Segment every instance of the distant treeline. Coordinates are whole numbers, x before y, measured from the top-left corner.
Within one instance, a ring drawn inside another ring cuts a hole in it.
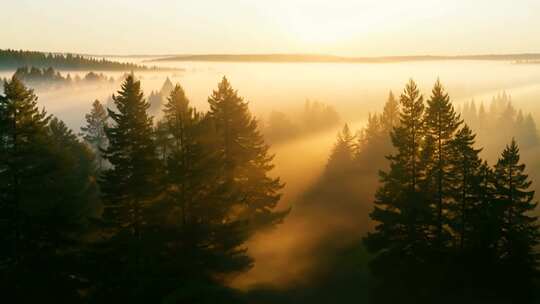
[[[228,62],[287,62],[291,63],[298,62],[343,63],[376,63],[393,62],[416,61],[453,60],[482,60],[505,61],[519,61],[540,60],[540,54],[531,53],[529,54],[471,55],[447,56],[419,55],[421,56],[393,56],[371,57],[347,57],[330,55],[314,54],[213,54],[191,55],[173,55],[151,60],[148,62],[167,61],[193,61]]]
[[[69,72],[65,77],[58,71],[51,67],[41,69],[33,66],[31,67],[22,67],[17,69],[13,75],[15,77],[27,85],[34,87],[47,88],[59,88],[77,84],[86,84],[107,83],[105,82],[114,83],[115,81],[114,77],[106,77],[103,73],[89,72],[82,77],[76,74],[73,78]],[[3,82],[8,81],[5,78]],[[122,78],[126,78],[125,74]]]
[[[33,66],[39,68],[45,68],[52,67],[56,69],[73,70],[87,70],[116,71],[125,71],[154,70],[159,68],[153,67],[151,68],[130,63],[124,63],[107,60],[103,58],[99,59],[88,56],[73,54],[62,54],[20,50],[4,49],[0,49],[0,69],[15,69],[24,66]]]

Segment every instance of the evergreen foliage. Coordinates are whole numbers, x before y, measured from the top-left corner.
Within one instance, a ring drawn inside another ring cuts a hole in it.
[[[51,117],[43,110],[38,109],[36,95],[14,76],[10,81],[4,82],[4,95],[0,95],[0,170],[2,230],[2,286],[6,287],[4,296],[18,299],[22,302],[38,302],[45,293],[51,295],[60,301],[75,301],[78,297],[75,289],[79,284],[78,277],[80,269],[75,257],[84,229],[90,218],[95,217],[97,213],[97,195],[92,154],[60,120]]]
[[[227,79],[224,77],[208,99],[210,107],[209,116],[215,129],[215,150],[217,151],[220,164],[220,184],[229,189],[223,199],[228,203],[238,208],[238,217],[249,221],[250,226],[257,227],[272,225],[281,221],[288,211],[278,212],[273,211],[280,198],[280,191],[283,186],[279,179],[269,176],[269,172],[274,167],[272,163],[273,156],[268,153],[269,146],[265,142],[263,137],[259,131],[257,120],[249,113],[248,103],[244,101],[232,87]]]
[[[539,256],[536,250],[540,232],[537,219],[531,212],[535,209],[534,191],[529,190],[531,183],[524,171],[525,167],[519,160],[519,151],[515,140],[505,149],[496,165],[492,168],[479,157],[481,149],[475,148],[475,135],[467,125],[463,126],[440,82],[436,82],[425,111],[423,101],[413,81],[407,84],[401,99],[401,120],[391,133],[393,145],[397,152],[388,156],[390,169],[381,173],[381,185],[377,192],[371,217],[376,223],[375,230],[367,235],[365,243],[369,251],[376,255],[370,267],[377,280],[372,293],[373,303],[388,303],[398,301],[405,303],[461,302],[482,303],[508,303],[517,300],[521,303],[532,303]],[[514,111],[506,105],[507,116]]]

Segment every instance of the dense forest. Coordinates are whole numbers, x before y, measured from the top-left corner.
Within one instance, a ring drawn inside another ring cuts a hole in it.
[[[323,286],[333,280],[347,276],[355,278],[361,282],[369,282],[359,295],[359,287],[350,287],[342,293],[349,293],[344,301],[361,298],[372,303],[529,303],[538,301],[538,244],[540,236],[533,187],[522,162],[516,140],[512,138],[511,131],[522,139],[525,149],[538,147],[537,132],[533,118],[527,115],[529,123],[517,124],[515,120],[522,115],[513,111],[499,112],[498,107],[514,109],[505,93],[494,98],[492,109],[486,116],[486,124],[496,118],[493,124],[507,121],[515,128],[491,135],[500,140],[506,136],[508,141],[494,164],[490,165],[480,157],[480,152],[486,154],[476,143],[476,135],[453,108],[448,95],[440,83],[436,83],[430,97],[425,102],[414,82],[409,82],[398,101],[391,92],[382,113],[370,115],[366,127],[355,135],[346,124],[339,134],[325,171],[319,180],[305,196],[304,201],[311,206],[333,205],[333,209],[341,208],[340,216],[347,219],[347,213],[354,209],[358,215],[358,228],[369,232],[364,238],[360,235],[335,250],[335,254],[346,252],[362,257],[362,251],[357,249],[360,238],[370,256],[369,260],[370,278],[363,275],[361,266],[349,271],[337,260],[332,265],[334,274],[322,278]],[[374,207],[357,203],[374,197]],[[309,300],[315,302],[325,293],[321,292]],[[372,221],[366,222],[361,215],[368,213]],[[466,102],[465,113],[470,113],[471,104]],[[476,122],[465,114],[466,121]]]
[[[76,75],[73,78],[70,73],[65,76],[60,72],[51,67],[41,69],[33,66],[31,67],[20,67],[15,71],[14,76],[26,85],[34,88],[47,89],[57,89],[77,85],[91,84],[108,83],[114,83],[117,81],[112,77],[107,77],[102,73],[88,72],[82,76]],[[8,80],[4,79],[2,85]]]
[[[109,71],[132,71],[153,70],[159,68],[151,68],[144,66],[131,63],[124,63],[107,60],[103,58],[99,59],[91,56],[87,56],[72,54],[47,53],[43,52],[6,49],[0,49],[0,69],[11,70],[26,66],[33,66],[37,68],[47,68],[51,67],[56,69],[71,70],[86,70]]]
[[[412,79],[397,99],[391,92],[381,114],[370,115],[366,127],[356,134],[346,125],[341,129],[322,176],[302,197],[294,209],[277,207],[285,183],[271,174],[274,164],[267,142],[287,139],[267,132],[287,123],[286,129],[305,132],[338,124],[340,120],[332,106],[306,101],[303,117],[288,119],[285,113],[271,114],[271,128],[261,126],[250,110],[247,103],[224,76],[208,98],[209,111],[202,112],[192,106],[183,87],[167,79],[161,89],[145,98],[139,81],[130,73],[107,105],[94,100],[78,136],[57,118],[38,108],[38,96],[16,75],[5,81],[0,101],[0,269],[4,297],[17,299],[21,303],[48,302],[89,303],[137,302],[190,303],[344,303],[355,301],[374,303],[535,303],[538,299],[538,245],[540,237],[532,182],[521,159],[518,144],[525,149],[538,145],[536,126],[530,115],[516,113],[507,95],[498,96],[486,112],[485,127],[477,121],[481,114],[470,103],[458,112],[441,83],[437,82],[426,101]],[[319,267],[310,282],[284,290],[261,285],[244,292],[230,287],[232,278],[251,269],[257,261],[248,253],[248,240],[258,233],[283,224],[289,217],[315,215],[322,226],[337,220],[352,224],[327,234],[313,255]],[[487,128],[503,117],[516,128],[498,136],[506,143],[493,165],[484,160],[473,130]],[[157,122],[150,114],[160,112]]]

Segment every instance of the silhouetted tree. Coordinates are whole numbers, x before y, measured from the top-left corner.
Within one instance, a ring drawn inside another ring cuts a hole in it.
[[[422,140],[425,135],[423,118],[424,110],[423,99],[414,81],[410,80],[400,98],[401,111],[399,124],[391,133],[392,141],[397,153],[388,156],[391,168],[386,172],[381,172],[381,185],[376,194],[374,209],[370,215],[373,220],[377,222],[374,231],[369,233],[365,240],[368,250],[376,255],[371,265],[372,272],[380,284],[375,293],[374,301],[385,301],[393,298],[404,300],[403,292],[407,290],[408,298],[424,301],[422,289],[418,284],[425,284],[429,281],[415,280],[411,278],[421,278],[426,271],[427,266],[425,253],[429,249],[430,227],[432,220],[431,208],[427,199],[422,196],[419,185],[423,178],[423,174],[420,160]],[[391,290],[382,290],[386,288],[394,288]]]
[[[165,174],[166,195],[157,207],[163,211],[156,212],[161,219],[156,238],[166,238],[162,246],[161,254],[167,257],[168,261],[161,263],[164,267],[160,268],[162,273],[170,273],[167,280],[160,282],[159,286],[163,289],[167,284],[169,289],[166,293],[174,292],[174,296],[177,301],[185,301],[191,291],[186,286],[197,283],[200,288],[211,288],[212,284],[223,284],[216,276],[248,269],[252,264],[252,260],[247,255],[244,244],[248,236],[245,221],[232,219],[230,215],[234,212],[235,205],[223,200],[224,184],[220,183],[220,161],[207,136],[214,131],[209,119],[198,112],[191,106],[181,86],[176,85],[171,92],[164,109],[164,117],[162,121],[166,136],[167,146]],[[174,276],[176,281],[170,280]]]
[[[0,155],[3,159],[0,163],[0,172],[2,200],[2,214],[7,215],[8,228],[4,229],[6,240],[5,244],[12,243],[11,251],[7,247],[5,252],[11,252],[8,262],[17,265],[24,256],[24,247],[22,243],[25,238],[22,234],[23,208],[27,199],[32,200],[37,199],[33,195],[27,198],[28,194],[33,193],[42,186],[34,182],[30,183],[29,178],[41,175],[45,167],[40,155],[41,148],[45,146],[47,138],[47,125],[50,118],[44,111],[40,111],[37,106],[37,97],[31,89],[27,89],[15,76],[9,81],[4,82],[4,95],[0,97],[0,130],[1,148]]]
[[[428,188],[433,187],[435,189],[424,189],[424,191],[434,191],[436,198],[435,202],[436,210],[435,235],[435,241],[438,247],[445,246],[445,242],[449,240],[449,232],[445,231],[446,219],[442,216],[446,211],[448,203],[448,197],[452,191],[450,185],[447,181],[450,176],[449,172],[451,165],[449,161],[450,155],[452,151],[449,146],[455,133],[461,122],[458,115],[456,114],[448,96],[439,80],[438,79],[433,88],[431,97],[427,102],[428,106],[425,113],[424,123],[426,135],[424,142],[431,147],[424,145],[423,150],[433,153],[433,157],[429,156],[426,164],[427,174],[431,177],[427,180]]]
[[[236,206],[240,217],[248,220],[253,227],[259,227],[279,223],[286,213],[273,211],[280,198],[280,191],[283,186],[279,179],[270,177],[269,172],[273,167],[272,161],[273,156],[268,153],[268,147],[258,129],[257,121],[249,112],[248,105],[231,86],[228,80],[224,76],[217,88],[208,99],[210,106],[209,114],[216,131],[216,150],[223,165],[220,169],[222,178],[220,182],[225,184],[229,190],[223,199],[229,204]]]
[[[144,261],[141,256],[143,242],[142,234],[146,219],[145,209],[155,199],[159,189],[157,181],[158,164],[155,144],[153,138],[153,128],[152,117],[148,116],[147,111],[149,105],[144,98],[140,86],[140,82],[135,80],[133,75],[129,75],[124,81],[117,95],[112,96],[118,112],[109,109],[108,113],[113,123],[104,129],[110,144],[103,151],[103,157],[111,164],[111,168],[104,171],[100,180],[100,184],[104,206],[103,218],[113,234],[113,241],[119,245],[125,243],[128,247],[122,247],[121,252],[111,253],[119,257],[127,252],[128,260],[121,259],[118,263],[126,277],[135,281],[129,287],[134,297],[141,292],[141,274]],[[113,284],[122,284],[127,282],[114,282]],[[113,243],[111,249],[117,250]]]
[[[482,198],[480,194],[480,187],[482,175],[481,168],[482,162],[479,156],[481,149],[474,149],[475,140],[475,136],[467,125],[466,125],[458,131],[448,144],[448,162],[450,169],[447,173],[448,186],[446,195],[453,200],[448,203],[448,210],[444,210],[450,214],[449,224],[457,234],[457,246],[460,250],[464,250],[468,235],[471,230],[475,229],[475,220],[479,220],[478,216],[473,218],[473,214],[486,206],[482,205],[486,198]]]
[[[50,299],[72,302],[79,298],[75,288],[79,285],[76,278],[81,273],[75,257],[79,251],[78,242],[83,228],[89,217],[95,216],[98,207],[92,154],[61,121],[55,118],[51,120],[44,110],[40,112],[37,107],[37,96],[14,77],[4,84],[4,95],[0,97],[0,172],[2,208],[1,216],[6,217],[7,226],[2,228],[2,252],[9,254],[2,257],[2,286],[6,287],[4,296],[14,298],[24,302],[32,302]]]
[[[522,302],[530,302],[534,288],[533,283],[538,274],[538,254],[535,248],[540,242],[540,232],[537,217],[530,213],[537,206],[537,202],[533,202],[535,192],[529,189],[532,183],[525,173],[525,165],[520,162],[519,150],[514,139],[511,144],[506,146],[495,167],[495,194],[496,202],[500,211],[500,239],[497,245],[501,265],[506,289],[510,298],[518,299]]]

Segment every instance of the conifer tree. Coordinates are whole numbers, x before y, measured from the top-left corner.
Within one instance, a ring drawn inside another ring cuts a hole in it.
[[[106,111],[102,104],[97,100],[95,100],[92,105],[91,112],[85,115],[86,122],[86,126],[81,127],[81,134],[84,140],[90,145],[96,156],[96,163],[98,172],[103,171],[104,163],[101,151],[107,147],[107,137],[105,133],[105,129],[108,125],[108,116]]]
[[[399,102],[395,99],[394,94],[390,90],[387,101],[384,106],[384,108],[381,117],[381,121],[383,128],[386,132],[390,132],[393,128],[395,126],[399,123]]]
[[[481,149],[474,149],[475,140],[475,136],[466,124],[464,127],[459,130],[449,144],[447,152],[449,156],[448,163],[450,166],[447,179],[448,183],[446,197],[453,200],[447,203],[450,215],[449,223],[456,233],[458,247],[463,251],[468,239],[468,234],[475,229],[475,222],[481,218],[472,214],[480,211],[480,208],[488,208],[481,204],[487,199],[481,196],[480,185],[481,187],[483,177],[481,168],[482,162],[479,156]]]
[[[537,202],[533,202],[535,192],[530,189],[532,183],[525,171],[525,165],[520,162],[519,149],[516,142],[513,138],[511,144],[506,146],[495,166],[495,197],[500,213],[500,239],[497,247],[500,260],[503,266],[503,276],[511,296],[524,301],[532,296],[531,292],[534,288],[532,284],[534,279],[538,274],[538,255],[535,248],[540,242],[540,232],[537,217],[530,213],[537,207]]]
[[[376,146],[380,143],[381,139],[384,135],[385,128],[383,125],[382,116],[377,114],[373,114],[369,113],[366,127],[362,131],[360,142],[360,146],[368,145],[368,143]]]
[[[42,148],[46,146],[47,134],[46,128],[50,118],[44,110],[40,111],[37,106],[37,97],[32,90],[27,88],[15,76],[9,81],[4,81],[4,96],[0,95],[0,190],[2,201],[2,214],[7,215],[7,222],[9,226],[2,230],[6,232],[6,244],[11,243],[13,248],[6,248],[5,252],[12,252],[10,259],[16,266],[24,254],[24,246],[21,241],[26,238],[22,235],[24,215],[23,206],[27,204],[32,204],[39,198],[31,194],[37,193],[37,189],[41,188],[40,181],[32,178],[40,175],[46,168],[46,164],[41,157]]]
[[[344,173],[344,171],[350,170],[352,163],[354,155],[354,137],[351,133],[349,128],[347,124],[345,124],[342,130],[338,133],[337,140],[332,151],[328,161],[326,169],[329,176],[334,176],[337,174]]]
[[[410,289],[410,298],[421,298],[419,289],[415,287],[418,282],[411,279],[426,270],[425,261],[429,238],[429,227],[432,220],[431,209],[427,200],[423,198],[419,187],[423,177],[420,165],[421,147],[424,134],[423,118],[424,110],[423,98],[419,91],[415,82],[410,80],[400,98],[400,123],[391,133],[391,139],[397,153],[388,156],[390,167],[389,171],[380,173],[382,184],[376,194],[374,209],[370,215],[376,223],[375,230],[369,233],[365,240],[368,250],[377,254],[372,263],[371,267],[374,274],[382,282],[380,288],[392,287],[402,291]],[[397,291],[386,294],[390,298]],[[410,278],[403,280],[404,276]]]
[[[232,87],[224,76],[217,88],[208,99],[210,106],[209,114],[216,131],[216,149],[219,154],[220,161],[223,166],[221,170],[222,183],[228,185],[229,189],[226,199],[227,203],[239,207],[239,216],[249,220],[252,227],[259,227],[277,223],[285,216],[286,212],[279,212],[273,211],[281,196],[280,191],[283,185],[278,178],[269,177],[269,172],[274,167],[272,163],[273,156],[268,153],[269,147],[265,142],[263,136],[259,133],[257,120],[249,112],[248,103],[244,101]]]
[[[140,284],[142,232],[145,221],[145,209],[153,200],[158,190],[157,177],[158,164],[155,145],[153,139],[153,128],[152,117],[148,116],[147,111],[149,105],[144,98],[139,83],[131,73],[124,81],[117,95],[112,95],[117,111],[107,110],[113,124],[104,129],[110,145],[103,151],[103,157],[111,164],[111,168],[104,171],[100,180],[101,189],[104,206],[103,218],[117,236],[128,235],[127,241],[130,246],[129,253],[131,258],[126,266],[133,271],[132,276],[138,283],[131,287],[135,293],[140,292]]]
[[[167,77],[162,86],[159,92],[162,97],[163,98],[165,99],[169,97],[170,93],[172,92],[175,87],[168,77]]]
[[[456,114],[448,96],[439,80],[438,79],[433,88],[431,97],[427,102],[428,107],[425,113],[424,124],[426,135],[425,144],[434,146],[428,147],[424,145],[423,150],[432,152],[434,156],[428,156],[427,167],[429,177],[427,184],[433,183],[436,198],[435,203],[436,212],[435,235],[435,241],[438,247],[443,246],[448,237],[448,231],[444,231],[445,220],[443,216],[448,203],[448,197],[450,193],[450,186],[448,182],[449,176],[450,164],[449,159],[451,150],[449,146],[455,133],[461,122],[458,115]],[[474,107],[474,100],[471,105]],[[427,189],[423,191],[431,191]]]
[[[165,126],[168,150],[166,155],[165,180],[167,196],[164,200],[165,219],[173,215],[177,218],[169,224],[167,230],[176,232],[166,244],[174,249],[175,254],[169,258],[174,261],[180,257],[190,261],[190,265],[177,265],[179,280],[190,281],[184,275],[196,280],[225,273],[244,270],[251,266],[251,260],[247,255],[243,245],[247,238],[246,226],[243,220],[235,220],[230,217],[235,206],[221,200],[224,189],[220,183],[220,161],[207,137],[212,130],[208,119],[192,108],[181,86],[177,84],[172,90],[164,109],[164,117],[161,123]],[[167,263],[167,268],[174,268],[177,263]]]
[[[193,108],[191,107],[183,89],[180,85],[176,85],[172,90],[164,109],[164,118],[162,123],[166,130],[167,145],[169,150],[166,154],[167,172],[167,181],[170,185],[168,192],[180,206],[182,219],[181,224],[185,227],[190,219],[190,208],[194,207],[192,201],[197,194],[196,191],[203,191],[204,183],[201,179],[201,174],[202,164],[204,157],[201,144],[201,140],[199,131],[201,119],[201,115]]]
[[[4,95],[0,95],[0,170],[1,216],[5,217],[7,227],[2,227],[2,255],[7,254],[1,258],[8,271],[13,271],[10,279],[1,282],[8,292],[5,296],[11,295],[23,302],[37,302],[45,291],[56,298],[72,302],[78,298],[75,288],[65,273],[78,275],[77,264],[72,263],[74,253],[78,253],[77,241],[83,226],[88,218],[94,215],[97,208],[97,202],[94,171],[92,154],[61,121],[55,118],[51,120],[44,110],[40,111],[37,106],[37,96],[15,77],[4,84]]]

